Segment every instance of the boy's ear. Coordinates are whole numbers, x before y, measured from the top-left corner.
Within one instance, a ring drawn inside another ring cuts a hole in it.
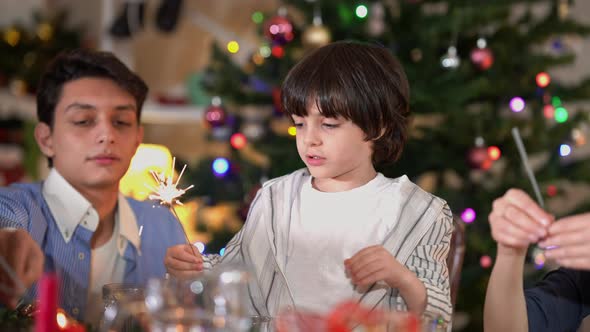
[[[40,122],[36,125],[34,132],[34,136],[37,143],[41,151],[46,157],[50,158],[54,157],[54,152],[53,145],[51,128],[46,123]]]

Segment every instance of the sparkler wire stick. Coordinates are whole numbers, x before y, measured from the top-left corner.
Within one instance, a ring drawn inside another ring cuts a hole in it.
[[[195,257],[198,257],[194,249],[194,245],[191,243],[185,230],[182,224],[180,225],[184,235],[187,242],[190,246],[192,252]],[[180,220],[173,206],[170,206],[170,209],[173,214],[175,217],[179,222],[180,224]]]
[[[12,295],[20,295],[18,290],[24,291],[23,292],[27,289],[20,279],[18,277],[15,271],[9,266],[4,257],[0,255],[0,265],[4,271],[8,274],[9,278],[13,281],[17,288],[17,290],[12,289],[6,285],[0,284],[0,291]]]
[[[521,138],[519,130],[517,127],[513,127],[511,131],[521,158],[524,167],[528,177],[531,183],[537,200],[540,206],[544,209],[545,207],[544,201],[539,188],[537,181],[528,161],[527,153]]]

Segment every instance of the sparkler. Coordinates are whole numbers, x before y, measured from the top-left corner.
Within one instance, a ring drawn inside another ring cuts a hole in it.
[[[0,266],[5,272],[15,285],[10,287],[4,284],[0,284],[0,291],[8,295],[13,295],[17,296],[25,292],[27,288],[25,286],[19,278],[14,270],[10,266],[4,258],[4,257],[0,256]],[[16,286],[16,289],[13,288]]]
[[[539,186],[531,167],[529,163],[527,153],[521,138],[519,130],[516,126],[511,131],[521,158],[522,163],[526,173],[532,186],[538,203],[540,207],[544,208],[545,207],[543,198],[540,191]]]
[[[513,127],[511,131],[512,135],[517,147],[523,166],[531,184],[536,197],[538,203],[540,207],[544,209],[545,207],[544,201],[540,191],[538,183],[530,165],[528,160],[528,156],[525,148],[518,127]],[[546,248],[542,248],[535,244],[535,248],[531,254],[536,264],[542,266],[545,261],[545,256],[543,250],[547,249],[549,250],[555,248],[555,246],[551,246]]]
[[[185,164],[175,183],[173,180],[173,176],[175,167],[175,156],[172,162],[172,166],[170,174],[166,176],[165,172],[158,173],[154,171],[150,171],[150,173],[154,178],[157,185],[156,187],[146,184],[147,187],[153,191],[153,194],[149,195],[149,199],[160,201],[160,205],[164,205],[168,207],[173,214],[180,225],[183,231],[185,238],[191,249],[193,254],[197,256],[193,246],[190,241],[177,213],[174,208],[174,204],[183,205],[179,199],[184,193],[195,186],[191,185],[183,189],[179,189],[178,185],[183,174],[187,166]]]

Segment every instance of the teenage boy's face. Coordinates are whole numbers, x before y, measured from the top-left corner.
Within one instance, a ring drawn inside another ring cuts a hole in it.
[[[60,102],[56,105],[53,128],[40,122],[35,130],[35,136],[42,151],[46,156],[52,158],[54,167],[71,185],[80,191],[87,189],[115,188],[129,167],[130,161],[143,137],[143,129],[137,121],[137,107],[135,99],[111,80],[100,78],[83,78],[63,84]]]
[[[292,116],[297,131],[296,140],[299,156],[307,166],[312,176],[317,179],[349,181],[353,182],[357,179],[364,179],[375,172],[372,162],[373,141],[364,141],[365,134],[362,129],[349,120],[341,118],[327,118],[321,115],[314,102],[308,108],[308,115],[304,117]]]

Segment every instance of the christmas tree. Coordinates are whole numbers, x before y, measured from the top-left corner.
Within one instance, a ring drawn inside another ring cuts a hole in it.
[[[552,68],[573,62],[576,43],[590,31],[588,27],[573,21],[568,13],[571,4],[568,0],[542,1],[438,1],[416,0],[381,1],[294,1],[285,1],[277,13],[252,13],[252,20],[260,29],[260,45],[246,63],[239,63],[235,55],[239,45],[235,41],[227,44],[227,50],[216,47],[210,65],[202,81],[212,95],[219,96],[206,110],[205,119],[210,127],[211,142],[220,146],[218,158],[204,159],[188,173],[198,188],[191,194],[209,198],[212,205],[228,201],[242,201],[256,190],[261,180],[285,174],[303,166],[297,155],[291,125],[281,113],[280,85],[288,70],[308,51],[332,41],[341,40],[356,40],[380,44],[393,52],[404,65],[411,87],[412,130],[410,139],[400,161],[380,169],[386,176],[395,177],[405,174],[425,189],[447,200],[452,209],[467,225],[467,246],[457,304],[455,326],[464,330],[481,331],[484,296],[490,269],[495,253],[495,245],[490,235],[487,219],[493,201],[511,187],[521,188],[532,194],[531,184],[524,174],[521,161],[511,133],[513,127],[519,128],[549,210],[559,216],[590,209],[590,201],[578,198],[571,200],[571,188],[590,181],[584,149],[588,125],[587,114],[573,102],[590,95],[590,79],[573,86],[564,86],[547,74]],[[209,252],[218,251],[232,234],[219,232],[213,235],[215,245],[207,247]],[[528,278],[532,280],[543,272],[543,261],[531,259]],[[559,209],[559,202],[566,198],[570,204]],[[247,208],[247,202],[239,212],[243,215]]]
[[[38,12],[33,14],[32,24],[25,25],[17,22],[8,26],[0,28],[3,37],[0,41],[0,86],[9,85],[11,92],[17,95],[22,95],[26,93],[34,93],[39,79],[50,60],[63,50],[77,48],[82,46],[83,36],[81,29],[67,26],[67,12],[63,11],[50,14]]]
[[[79,29],[67,26],[67,12],[45,13],[38,12],[33,14],[30,24],[25,25],[17,22],[0,28],[0,60],[0,108],[4,108],[10,116],[0,116],[0,144],[3,148],[3,153],[0,157],[0,186],[23,180],[27,176],[34,179],[38,176],[38,160],[41,155],[33,137],[34,121],[25,120],[25,116],[16,116],[13,111],[21,112],[19,108],[12,109],[15,100],[27,94],[34,94],[41,75],[47,65],[57,54],[65,49],[79,48],[82,44],[83,34]],[[3,98],[9,98],[8,102]]]

